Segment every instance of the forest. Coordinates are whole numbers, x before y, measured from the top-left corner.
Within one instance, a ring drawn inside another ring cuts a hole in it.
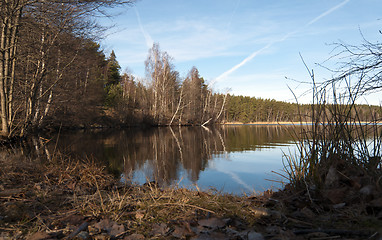
[[[211,88],[196,67],[192,67],[186,76],[180,76],[173,63],[173,58],[156,43],[149,50],[145,63],[146,79],[137,79],[127,71],[123,72],[117,60],[118,53],[112,51],[108,56],[99,44],[101,39],[97,38],[107,28],[97,24],[96,18],[104,15],[105,9],[123,5],[130,6],[135,1],[116,1],[104,0],[82,1],[39,1],[25,0],[19,1],[1,2],[0,93],[2,135],[6,137],[23,136],[38,129],[113,127],[151,125],[201,125],[232,122],[269,122],[292,121],[311,121],[308,117],[312,109],[312,105],[282,102],[271,99],[265,99],[218,93]],[[378,107],[358,106],[355,111],[362,121],[380,118],[381,112]]]
[[[255,122],[271,122],[275,123],[280,122],[312,122],[312,111],[316,108],[315,104],[303,104],[283,102],[272,99],[266,99],[244,96],[235,96],[229,95],[227,102],[226,111],[223,119],[228,122],[254,123]],[[380,119],[382,115],[381,109],[379,106],[375,106],[363,104],[354,105],[348,104],[337,104],[339,108],[347,109],[351,112],[350,116],[356,122],[370,122],[376,119]],[[333,111],[330,107],[326,110],[328,115],[334,115]],[[323,118],[319,121],[325,121]]]
[[[147,124],[152,125],[169,125],[174,124],[189,125],[214,123],[222,119],[226,96],[214,93],[206,84],[196,68],[192,68],[188,76],[182,80],[172,63],[172,58],[166,52],[162,52],[157,43],[150,49],[145,63],[147,76],[146,81],[136,81],[132,75],[127,73],[122,74],[114,50],[106,57],[96,38],[107,28],[98,25],[95,19],[100,16],[105,16],[105,9],[125,4],[129,6],[135,1],[111,1],[107,0],[81,1],[42,1],[24,0],[0,2],[1,18],[0,73],[0,92],[2,135],[6,137],[22,136],[37,129],[64,127],[105,127]]]

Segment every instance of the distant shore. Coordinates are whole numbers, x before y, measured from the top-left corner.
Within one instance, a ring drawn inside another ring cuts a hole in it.
[[[239,122],[228,122],[222,124],[224,125],[307,125],[312,123],[310,122],[288,122],[284,121],[286,122],[251,122],[247,123]]]
[[[300,122],[289,122],[285,121],[283,122],[251,122],[247,123],[239,122],[230,122],[222,123],[222,125],[312,125],[312,122],[304,122],[306,121]],[[379,125],[382,124],[382,121],[374,122],[360,121],[362,122],[358,122],[354,125],[363,124],[375,124]],[[321,123],[319,124],[324,124],[322,123]],[[352,124],[354,124],[353,122]]]

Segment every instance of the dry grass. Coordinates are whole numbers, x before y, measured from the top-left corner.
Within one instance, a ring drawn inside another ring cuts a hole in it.
[[[357,172],[352,175],[362,174],[368,176],[377,182],[382,173],[382,132],[380,115],[382,111],[382,106],[374,114],[368,122],[363,121],[356,104],[360,89],[354,88],[347,88],[346,92],[339,94],[336,89],[336,85],[320,87],[316,86],[313,74],[311,74],[313,83],[313,101],[311,105],[311,111],[309,116],[302,116],[301,119],[312,119],[308,128],[304,128],[299,132],[295,132],[296,145],[298,150],[297,153],[286,153],[284,157],[286,178],[296,187],[314,186],[320,188],[324,185],[330,168],[334,168],[341,172],[343,170],[339,168],[350,169]]]
[[[112,220],[128,224],[130,233],[141,232],[146,233],[152,228],[152,224],[159,223],[190,221],[196,221],[201,218],[206,218],[213,215],[222,218],[232,218],[239,219],[249,225],[255,224],[261,216],[266,216],[270,215],[270,211],[260,206],[266,201],[254,203],[253,199],[257,200],[262,197],[255,198],[241,197],[223,194],[216,194],[181,188],[172,188],[162,189],[154,184],[148,184],[144,186],[123,186],[117,187],[112,190],[105,190],[99,189],[92,195],[86,195],[81,197],[77,197],[73,202],[73,207],[84,214],[96,218],[110,217]]]
[[[269,215],[269,211],[262,207],[261,197],[241,197],[230,195],[203,192],[174,187],[176,188],[161,189],[154,184],[147,184],[143,186],[129,185],[121,183],[105,172],[104,168],[90,160],[72,160],[59,155],[51,162],[44,164],[39,164],[19,156],[8,155],[0,160],[1,167],[0,184],[0,207],[1,213],[0,230],[14,235],[25,236],[31,233],[41,231],[56,231],[60,230],[63,235],[70,232],[67,226],[63,226],[59,224],[62,218],[75,214],[81,215],[88,221],[94,221],[107,218],[126,225],[129,233],[141,233],[147,235],[152,228],[152,224],[166,222],[196,221],[201,218],[211,216],[238,219],[249,226],[254,224],[261,216]]]

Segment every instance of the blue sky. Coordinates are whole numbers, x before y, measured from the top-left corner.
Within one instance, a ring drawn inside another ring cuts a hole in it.
[[[123,70],[127,68],[139,78],[145,78],[144,61],[153,42],[159,43],[161,50],[167,51],[172,57],[176,69],[184,78],[193,65],[198,68],[201,76],[209,82],[217,92],[228,92],[232,94],[274,99],[284,101],[293,101],[293,95],[288,88],[288,85],[302,102],[309,102],[312,94],[302,95],[310,88],[309,84],[302,84],[297,81],[309,82],[309,76],[299,54],[301,54],[310,69],[314,69],[317,81],[332,77],[330,73],[315,64],[322,63],[329,67],[334,67],[333,62],[324,62],[329,58],[335,42],[343,42],[351,44],[362,44],[361,32],[369,41],[377,41],[382,37],[378,30],[382,29],[382,1],[376,0],[267,0],[140,0],[131,8],[121,8],[112,10],[119,15],[109,20],[104,19],[102,23],[116,25],[102,42],[102,46],[109,52],[113,49]],[[375,94],[366,99],[370,104],[380,104],[382,94]]]

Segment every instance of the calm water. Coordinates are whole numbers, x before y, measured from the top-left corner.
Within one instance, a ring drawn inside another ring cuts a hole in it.
[[[290,134],[294,126],[265,126],[245,125],[243,126],[224,126],[216,128],[190,127],[167,127],[142,130],[138,129],[103,131],[61,133],[57,143],[52,141],[49,147],[50,151],[54,148],[68,154],[84,157],[93,158],[106,164],[111,172],[122,179],[129,179],[140,184],[150,181],[155,181],[162,185],[172,185],[176,184],[193,188],[197,185],[201,189],[214,189],[225,192],[237,194],[259,192],[272,188],[277,189],[283,185],[278,181],[283,179],[270,171],[281,172],[283,168],[282,159],[283,151],[287,152],[294,149],[293,140]]]

